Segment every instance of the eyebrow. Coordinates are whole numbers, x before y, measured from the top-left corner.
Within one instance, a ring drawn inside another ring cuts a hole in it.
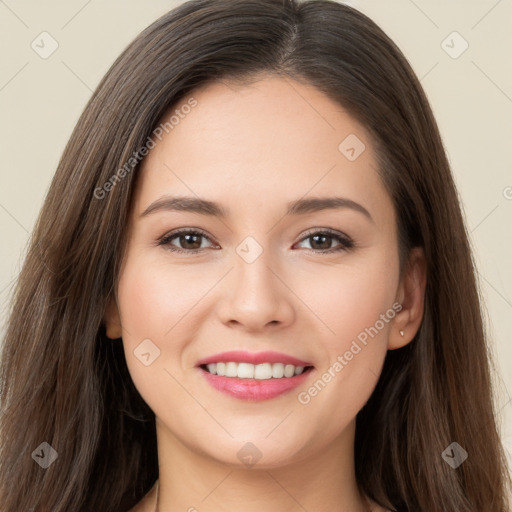
[[[212,201],[190,196],[162,196],[147,207],[145,211],[140,214],[140,218],[159,211],[185,211],[208,216],[214,216],[225,220],[229,215],[229,211],[218,203]],[[302,198],[288,203],[286,211],[286,215],[290,216],[299,215],[326,210],[335,209],[351,209],[362,214],[374,223],[374,220],[367,209],[360,204],[350,199],[341,197],[320,197],[318,198]]]

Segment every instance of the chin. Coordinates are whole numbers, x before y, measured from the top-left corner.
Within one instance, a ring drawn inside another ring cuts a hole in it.
[[[306,456],[299,447],[301,445],[298,440],[289,438],[284,439],[278,436],[272,441],[264,436],[258,437],[256,436],[252,437],[248,435],[241,439],[231,439],[227,440],[223,443],[214,443],[219,450],[211,451],[212,446],[203,447],[202,453],[206,455],[218,463],[228,466],[234,469],[247,469],[256,470],[261,469],[266,470],[278,468],[301,462]]]

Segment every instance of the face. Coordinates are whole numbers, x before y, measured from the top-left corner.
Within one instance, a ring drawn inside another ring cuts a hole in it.
[[[118,317],[129,371],[137,389],[157,416],[157,432],[195,452],[225,463],[242,465],[245,450],[259,459],[261,468],[302,460],[341,442],[376,385],[396,321],[400,282],[396,222],[393,204],[377,173],[376,158],[368,132],[339,106],[315,88],[287,79],[267,76],[247,86],[217,82],[198,90],[171,111],[180,113],[143,161],[131,211],[129,238],[120,275],[115,310],[106,320],[110,330]],[[185,195],[191,200],[178,203],[169,201]]]

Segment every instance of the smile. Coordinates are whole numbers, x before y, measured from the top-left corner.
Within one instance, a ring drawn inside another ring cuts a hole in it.
[[[204,367],[210,374],[229,377],[233,377],[243,379],[253,379],[262,380],[286,378],[290,378],[302,374],[305,369],[303,366],[295,366],[290,364],[276,363],[270,363],[254,364],[243,362],[220,362],[204,365]]]
[[[238,399],[250,401],[259,401],[271,399],[284,394],[302,384],[314,369],[313,365],[305,361],[287,355],[274,352],[265,352],[255,353],[232,351],[207,358],[199,361],[197,365],[209,385],[225,394]]]

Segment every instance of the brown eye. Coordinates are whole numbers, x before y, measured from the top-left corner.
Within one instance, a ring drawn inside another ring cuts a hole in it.
[[[211,240],[204,233],[194,230],[179,230],[181,231],[176,231],[165,236],[159,241],[158,245],[165,246],[165,248],[173,252],[190,253],[196,253],[201,251],[204,247],[202,247],[202,239]],[[180,246],[177,247],[176,245],[171,243],[171,241],[177,239]]]
[[[348,237],[340,233],[328,231],[318,231],[314,232],[310,232],[307,236],[302,239],[302,241],[309,240],[310,244],[311,250],[315,252],[326,253],[338,252],[344,250],[348,250],[354,247],[353,241]],[[333,240],[337,240],[338,245],[334,247],[331,246]]]
[[[207,247],[202,244],[203,239],[211,241],[209,237],[201,231],[188,229],[182,229],[168,234],[163,237],[158,244],[173,252],[193,254],[200,252]],[[312,231],[300,241],[310,241],[310,251],[317,253],[324,254],[348,250],[354,247],[354,242],[347,236],[342,233],[322,230],[324,231]],[[333,240],[339,242],[336,246],[332,247]],[[172,243],[175,239],[178,242]]]

